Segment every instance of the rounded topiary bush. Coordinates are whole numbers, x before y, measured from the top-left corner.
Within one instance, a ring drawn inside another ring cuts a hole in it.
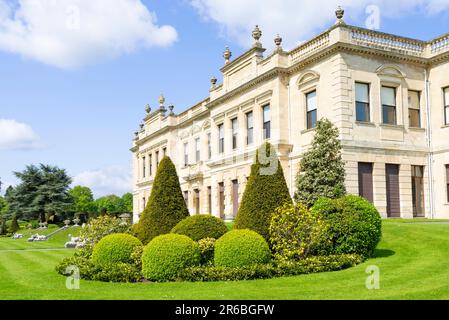
[[[373,204],[360,196],[349,195],[339,199],[333,200],[323,198],[318,200],[312,208],[312,212],[320,217],[326,225],[325,235],[327,238],[318,249],[318,254],[357,254],[370,258],[381,238],[381,231],[382,223],[380,214]]]
[[[268,244],[262,236],[255,232],[247,229],[241,230],[234,230],[227,233],[215,242],[214,262],[216,266],[231,267],[241,267],[258,264],[268,263],[271,259],[271,253]]]
[[[178,272],[185,268],[198,265],[200,264],[200,254],[198,244],[188,237],[184,235],[172,234],[166,234],[154,238],[144,249],[142,257],[142,272],[145,278],[152,281],[165,281],[174,280],[178,274]]]
[[[194,215],[196,216],[191,216],[179,222],[170,232],[173,233],[185,235],[196,241],[207,238],[212,238],[217,239],[224,235],[228,230],[224,221],[220,219],[210,215]]]
[[[133,263],[132,254],[137,247],[142,246],[142,244],[140,240],[128,234],[111,234],[101,239],[94,247],[92,255],[92,261],[96,264],[105,264],[120,263]]]

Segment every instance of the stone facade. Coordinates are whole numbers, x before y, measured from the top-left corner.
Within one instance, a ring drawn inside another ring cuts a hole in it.
[[[419,216],[430,218],[449,218],[448,180],[449,150],[449,106],[449,90],[445,91],[449,84],[449,34],[430,41],[416,40],[346,25],[340,16],[336,24],[315,38],[288,52],[282,49],[280,36],[275,38],[275,51],[267,54],[260,41],[261,34],[258,28],[253,32],[254,44],[250,50],[233,60],[229,48],[224,52],[225,64],[221,69],[223,80],[221,85],[212,77],[209,97],[180,114],[174,115],[172,106],[167,110],[163,96],[159,101],[160,107],[154,111],[147,107],[147,114],[133,141],[134,207],[134,222],[138,219],[149,197],[158,161],[166,154],[174,161],[191,214],[208,213],[227,219],[233,219],[244,190],[255,150],[267,139],[276,147],[288,185],[293,195],[299,160],[313,138],[315,120],[326,116],[339,128],[347,170],[346,186],[349,193],[368,195],[384,217],[394,216],[408,218]],[[366,106],[359,110],[358,97],[363,95],[363,88],[368,88]],[[360,170],[364,163],[369,173],[362,178]],[[414,91],[418,99],[410,98]]]

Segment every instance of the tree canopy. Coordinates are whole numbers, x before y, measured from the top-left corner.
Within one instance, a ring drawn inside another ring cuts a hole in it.
[[[74,186],[69,192],[73,202],[72,207],[72,211],[76,214],[87,214],[92,213],[96,211],[96,207],[95,207],[93,194],[90,188],[81,186]]]
[[[7,199],[10,206],[10,213],[20,219],[26,220],[33,219],[38,219],[41,221],[47,221],[52,217],[61,215],[65,213],[69,210],[72,200],[69,194],[69,186],[72,182],[71,178],[67,175],[66,171],[55,166],[41,164],[38,166],[31,165],[21,172],[14,172],[14,174],[21,182],[8,194]]]

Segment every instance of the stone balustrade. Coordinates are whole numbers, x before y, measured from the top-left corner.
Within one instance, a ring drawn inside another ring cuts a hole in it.
[[[290,52],[291,61],[294,63],[328,46],[330,42],[329,32],[325,32],[317,37],[310,41],[306,42]]]
[[[362,46],[397,52],[403,54],[415,56],[423,56],[425,52],[426,43],[421,41],[396,36],[374,31],[369,30],[365,29],[351,28],[351,43]]]
[[[431,41],[430,43],[431,53],[434,54],[438,54],[449,50],[449,34],[447,34],[443,36]]]

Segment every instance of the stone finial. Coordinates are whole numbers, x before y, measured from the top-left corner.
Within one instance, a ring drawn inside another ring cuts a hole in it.
[[[227,45],[223,54],[224,60],[225,58],[225,64],[229,63],[231,56],[232,58],[232,53]]]
[[[283,38],[278,34],[277,34],[274,40],[274,42],[276,46],[276,47],[275,51],[278,52],[282,52],[282,47],[281,47]]]
[[[145,109],[147,114],[150,114],[151,112],[151,108],[149,104],[147,104]]]
[[[174,105],[172,104],[171,103],[168,107],[168,108],[170,112],[169,111],[169,116],[173,116],[175,115],[173,109],[174,111]]]
[[[338,6],[336,11],[335,12],[337,18],[337,22],[335,23],[340,24],[344,24],[343,18],[344,16],[345,11],[344,10],[341,6]]]
[[[214,76],[210,79],[211,85],[211,89],[214,89],[216,86],[217,82],[217,78]]]
[[[159,110],[163,112],[167,111],[166,110],[164,105],[166,100],[165,99],[164,95],[162,93],[159,98]]]
[[[255,41],[253,45],[253,47],[261,47],[262,45],[260,41],[259,41],[262,36],[262,31],[260,30],[258,25],[256,25],[254,30],[252,32],[252,37],[253,37]]]

